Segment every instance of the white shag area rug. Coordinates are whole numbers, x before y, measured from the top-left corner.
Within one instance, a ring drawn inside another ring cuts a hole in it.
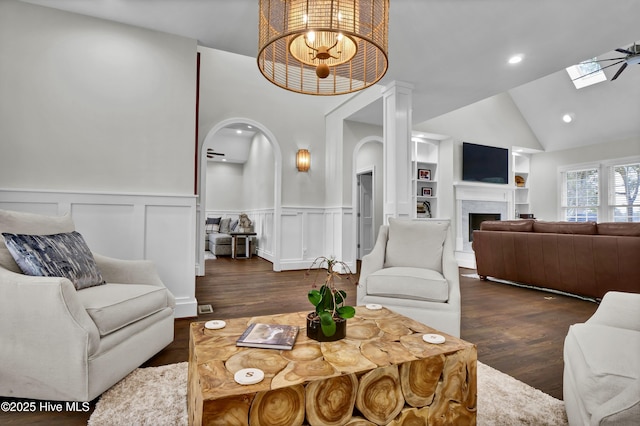
[[[95,408],[88,422],[88,426],[119,426],[123,425],[150,426],[175,426],[187,424],[187,362],[164,366],[137,369],[102,395]],[[478,397],[477,426],[487,425],[527,425],[544,426],[567,425],[564,403],[497,370],[478,362],[477,375]]]

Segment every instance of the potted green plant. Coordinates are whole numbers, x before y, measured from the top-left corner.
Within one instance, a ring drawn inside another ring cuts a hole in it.
[[[355,286],[357,282],[353,279],[353,273],[345,262],[337,260],[333,257],[320,256],[313,261],[306,273],[308,277],[315,268],[315,275],[312,287],[308,294],[308,299],[316,309],[307,316],[307,336],[317,341],[334,341],[344,338],[346,334],[346,320],[355,316],[355,308],[345,304],[347,295],[345,291],[336,287],[336,281],[343,279],[343,272],[347,281],[352,281]],[[322,273],[323,277],[322,283],[318,289],[319,277]]]

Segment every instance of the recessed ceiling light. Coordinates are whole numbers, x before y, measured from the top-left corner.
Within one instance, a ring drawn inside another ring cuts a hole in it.
[[[566,123],[569,123],[573,121],[573,115],[571,114],[565,114],[562,116],[562,120]]]
[[[236,130],[237,135],[238,134],[242,134],[242,130]]]
[[[247,126],[248,129],[252,129],[252,126],[251,125],[247,125]]]
[[[523,59],[524,55],[522,54],[518,54],[509,58],[508,63],[514,65],[512,64],[517,64],[521,62]]]

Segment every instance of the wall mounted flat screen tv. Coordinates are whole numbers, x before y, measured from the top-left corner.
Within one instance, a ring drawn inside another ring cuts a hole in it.
[[[481,145],[463,142],[462,175],[463,181],[467,181],[500,184],[508,184],[509,181],[508,176],[509,156],[508,149]]]

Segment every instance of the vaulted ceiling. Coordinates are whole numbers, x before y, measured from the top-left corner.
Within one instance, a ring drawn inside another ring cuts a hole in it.
[[[640,0],[390,0],[389,68],[381,84],[397,80],[414,84],[413,119],[416,124],[503,92],[508,92],[544,148],[551,151],[604,142],[640,137],[640,66],[630,66],[616,79],[576,91],[564,68],[594,56],[619,55],[614,49],[629,46],[640,39],[640,27],[637,23]],[[197,39],[200,45],[252,57],[257,54],[257,30],[258,0],[90,0],[23,0],[32,3]],[[364,111],[359,118],[364,121],[376,120],[380,111]],[[513,54],[523,54],[521,64],[511,65],[506,62]],[[560,116],[570,112],[576,119],[569,125],[563,123]],[[605,72],[610,79],[618,67],[612,67]]]

